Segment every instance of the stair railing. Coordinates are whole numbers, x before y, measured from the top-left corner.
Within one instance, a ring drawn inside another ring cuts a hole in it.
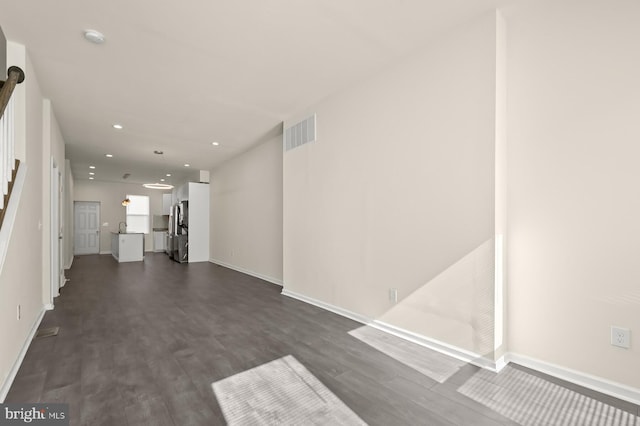
[[[8,200],[11,193],[12,186],[19,163],[15,158],[14,104],[12,94],[16,85],[22,83],[25,77],[23,70],[15,66],[11,66],[7,72],[8,77],[5,82],[0,81],[0,185],[2,193],[0,195],[0,227],[4,218]]]

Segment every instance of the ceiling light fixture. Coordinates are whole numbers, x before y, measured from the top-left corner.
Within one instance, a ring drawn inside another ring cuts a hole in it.
[[[155,153],[153,154],[162,155],[163,153],[163,151],[156,150],[152,151]]]
[[[184,164],[184,167],[190,167],[190,164],[186,163],[188,164]]]
[[[90,172],[89,175],[95,175],[95,173],[94,172]]]
[[[89,177],[89,180],[94,180],[94,177]]]
[[[169,173],[166,174],[167,177],[171,177],[171,174]]]
[[[113,124],[113,128],[117,129],[118,130],[124,129],[122,128],[124,127],[120,124]]]
[[[130,203],[131,202],[129,198],[126,198],[121,202],[122,206],[128,206]]]
[[[97,167],[90,165],[92,166],[89,166],[90,169],[94,169]]]
[[[212,145],[215,146],[219,146],[219,142],[212,142]]]
[[[150,189],[159,189],[163,190],[172,189],[175,187],[173,185],[157,183],[150,183],[152,184],[146,183],[148,184],[143,184],[143,187]]]
[[[163,182],[166,180],[163,178],[161,178],[160,181]]]
[[[100,32],[96,30],[89,29],[84,31],[84,38],[90,42],[96,44],[100,44],[104,43],[105,39],[105,36]]]
[[[111,154],[105,154],[106,157],[111,158],[114,156]]]

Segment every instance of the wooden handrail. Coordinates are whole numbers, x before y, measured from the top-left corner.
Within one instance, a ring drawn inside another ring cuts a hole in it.
[[[8,203],[13,187],[20,162],[19,160],[15,160],[14,169],[12,173],[12,178],[9,184],[9,189],[7,195],[2,195],[2,191],[0,191],[0,196],[4,196],[4,208],[0,209],[0,227],[2,226],[7,208]]]
[[[14,150],[13,145],[13,140],[8,143],[11,145],[3,145],[8,142],[4,140],[2,148],[2,162],[7,161],[2,167],[3,172],[1,177],[0,192],[1,201],[3,201],[0,211],[0,227],[2,224],[7,208],[9,198],[11,194],[19,165],[19,161],[14,159],[13,154]],[[23,70],[16,66],[11,66],[7,71],[7,81],[0,81],[0,119],[2,119],[6,108],[10,100],[16,85],[22,83],[25,78],[25,74]],[[7,176],[3,167],[12,167],[11,173]],[[3,193],[7,190],[6,194]]]
[[[7,72],[8,77],[6,81],[1,82],[0,93],[0,118],[1,118],[10,99],[14,89],[16,85],[21,83],[25,80],[25,75],[24,71],[20,68],[16,66],[10,66]]]

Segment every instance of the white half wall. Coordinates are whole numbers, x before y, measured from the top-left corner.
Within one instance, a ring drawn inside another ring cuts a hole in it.
[[[282,283],[282,145],[280,136],[261,144],[212,171],[211,178],[211,230],[210,245],[211,261],[276,283]]]
[[[16,118],[17,156],[26,167],[25,183],[21,193],[18,210],[8,244],[6,257],[0,275],[0,401],[3,400],[17,370],[21,355],[29,344],[33,329],[37,326],[44,308],[43,301],[43,278],[45,270],[43,263],[44,250],[42,233],[43,224],[49,217],[43,217],[43,173],[49,173],[42,170],[43,146],[43,98],[35,72],[27,55],[25,47],[9,41],[7,51],[9,65],[18,65],[25,71],[26,79],[15,91],[16,101],[15,110]]]

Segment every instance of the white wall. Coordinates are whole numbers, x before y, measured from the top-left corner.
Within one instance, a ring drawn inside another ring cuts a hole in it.
[[[282,283],[282,140],[278,137],[261,144],[212,171],[211,178],[211,230],[210,245],[211,261],[261,277],[275,283]]]
[[[635,0],[564,0],[560,1],[527,1],[505,11],[509,34],[508,43],[509,235],[509,290],[510,348],[513,352],[640,389],[640,197],[637,192],[640,179],[640,48],[640,3]],[[609,345],[611,324],[632,328],[632,349],[626,350]]]
[[[26,167],[27,174],[9,244],[6,258],[0,276],[0,401],[4,398],[12,371],[22,349],[29,343],[28,338],[43,311],[43,248],[42,225],[48,218],[43,218],[43,172],[42,168],[43,138],[43,99],[37,79],[30,61],[26,55],[24,46],[8,42],[8,64],[20,66],[26,73],[25,82],[17,87],[14,95],[18,101],[15,110],[18,126],[16,130],[18,157]],[[21,306],[21,319],[17,319],[17,305]]]
[[[308,111],[317,113],[318,140],[284,153],[284,289],[330,304],[485,355],[493,351],[493,256],[495,184],[496,16],[489,13],[441,37],[421,51],[363,83],[332,96]],[[387,296],[390,288],[398,288],[399,303],[394,306]],[[286,126],[305,116],[301,114],[287,121]]]
[[[640,330],[640,279],[636,256],[640,247],[640,198],[635,195],[638,178],[640,95],[640,56],[636,44],[640,37],[640,3],[629,0],[522,1],[506,9],[506,54],[490,17],[465,25],[378,76],[337,94],[286,122],[286,126],[314,111],[318,118],[318,141],[284,154],[284,289],[483,354],[487,332],[503,311],[490,311],[496,295],[485,293],[495,278],[492,249],[494,233],[507,235],[507,351],[555,369],[592,380],[614,391],[628,386],[634,396],[640,387],[639,344],[627,350],[610,346],[610,325]],[[395,306],[386,301],[388,288],[398,288],[401,301]],[[506,74],[496,64],[505,63]]]
[[[126,221],[126,209],[121,203],[127,194],[149,196],[150,208],[150,215],[162,215],[162,191],[144,188],[141,184],[106,182],[82,179],[76,179],[74,183],[74,201],[95,201],[101,203],[100,220],[101,224],[108,223],[108,226],[101,226],[100,241],[100,252],[104,254],[111,253],[111,232],[118,232],[118,223]],[[153,251],[153,231],[145,236],[145,251]],[[150,226],[153,223],[150,217]]]

